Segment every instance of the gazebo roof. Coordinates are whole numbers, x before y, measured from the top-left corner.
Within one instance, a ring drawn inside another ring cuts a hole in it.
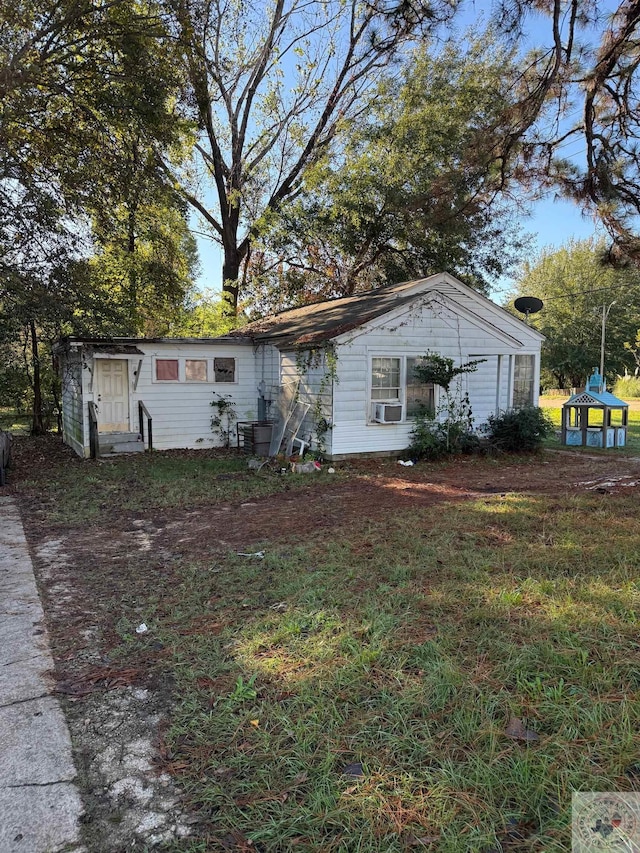
[[[564,403],[563,407],[576,406],[586,406],[606,408],[628,408],[628,403],[615,396],[606,390],[606,382],[596,367],[593,373],[589,378],[584,390],[575,394]]]
[[[598,392],[583,390],[571,396],[563,405],[563,407],[579,405],[584,405],[597,407],[618,408],[628,408],[629,404],[607,391]]]

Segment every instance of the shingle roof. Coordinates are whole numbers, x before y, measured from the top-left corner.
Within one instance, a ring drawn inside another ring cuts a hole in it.
[[[300,346],[321,343],[349,331],[410,301],[415,297],[414,289],[417,281],[386,286],[351,296],[322,301],[269,316],[232,331],[227,337],[250,337],[255,341],[268,340],[278,345]]]
[[[242,338],[248,337],[257,342],[268,341],[278,346],[308,346],[324,342],[354,329],[398,307],[408,303],[416,298],[416,285],[423,285],[427,290],[429,283],[438,281],[440,274],[428,278],[385,286],[356,295],[328,300],[285,311],[264,318],[232,331],[226,337]]]

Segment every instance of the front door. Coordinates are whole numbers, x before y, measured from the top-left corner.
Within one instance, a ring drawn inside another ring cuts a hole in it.
[[[129,432],[129,401],[128,364],[127,360],[113,359],[95,359],[96,371],[98,422],[99,432]]]

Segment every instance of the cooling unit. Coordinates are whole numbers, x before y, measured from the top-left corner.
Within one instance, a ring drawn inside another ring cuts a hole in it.
[[[402,405],[398,403],[375,403],[373,407],[373,420],[378,423],[388,424],[389,423],[399,423],[402,419]]]

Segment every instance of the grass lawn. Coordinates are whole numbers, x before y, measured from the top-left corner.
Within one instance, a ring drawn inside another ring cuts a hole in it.
[[[27,414],[20,414],[12,409],[0,407],[0,430],[8,431],[14,434],[28,434],[30,429],[30,416]]]
[[[341,494],[325,477],[248,477],[242,460],[186,455],[183,459],[157,456],[138,461],[135,475],[112,463],[60,464],[18,487],[24,507],[42,507],[38,524],[68,525],[68,541],[76,548],[82,536],[98,556],[78,563],[77,580],[89,600],[81,620],[99,619],[115,639],[106,649],[113,666],[149,666],[149,673],[173,685],[173,710],[162,740],[163,769],[173,773],[198,821],[192,838],[169,843],[164,850],[183,853],[222,851],[377,853],[424,849],[438,853],[557,852],[570,850],[571,791],[640,790],[639,698],[640,526],[637,486],[606,494],[573,489],[521,492],[518,472],[550,464],[551,454],[518,462],[477,459],[466,463],[478,483],[504,483],[487,493],[423,503],[400,502],[404,480],[416,491],[447,482],[449,467],[425,464],[401,473],[391,461],[367,475],[369,488],[397,489],[398,505],[381,515],[364,498],[360,510],[341,520]],[[195,507],[228,503],[234,516],[242,512],[239,501],[252,497],[247,513],[280,513],[285,490],[303,488],[294,531],[285,528],[252,545],[264,558],[238,555],[239,548],[206,548],[176,532],[171,559],[114,548],[117,566],[99,549],[98,528],[85,525],[117,502],[123,525],[147,503],[186,524]],[[356,468],[345,468],[331,483],[346,488],[353,501],[365,481]],[[332,526],[315,524],[320,508],[333,502],[339,508]],[[553,454],[553,474],[564,464],[569,482],[573,455]],[[145,620],[149,633],[138,637],[132,628]],[[87,502],[78,521],[72,507]]]
[[[170,650],[180,698],[167,738],[177,770],[193,804],[209,827],[208,843],[235,832],[262,850],[400,851],[413,847],[452,852],[498,850],[565,851],[570,848],[569,807],[572,791],[632,789],[640,786],[638,630],[640,527],[633,498],[609,508],[598,498],[568,499],[512,495],[394,516],[383,525],[363,523],[346,537],[289,548],[270,548],[263,562],[230,556],[212,566],[186,566],[175,602],[157,613],[156,631]],[[519,720],[530,734],[514,739],[507,734],[510,721]],[[179,849],[216,849],[194,844]],[[607,536],[591,538],[601,528]]]

